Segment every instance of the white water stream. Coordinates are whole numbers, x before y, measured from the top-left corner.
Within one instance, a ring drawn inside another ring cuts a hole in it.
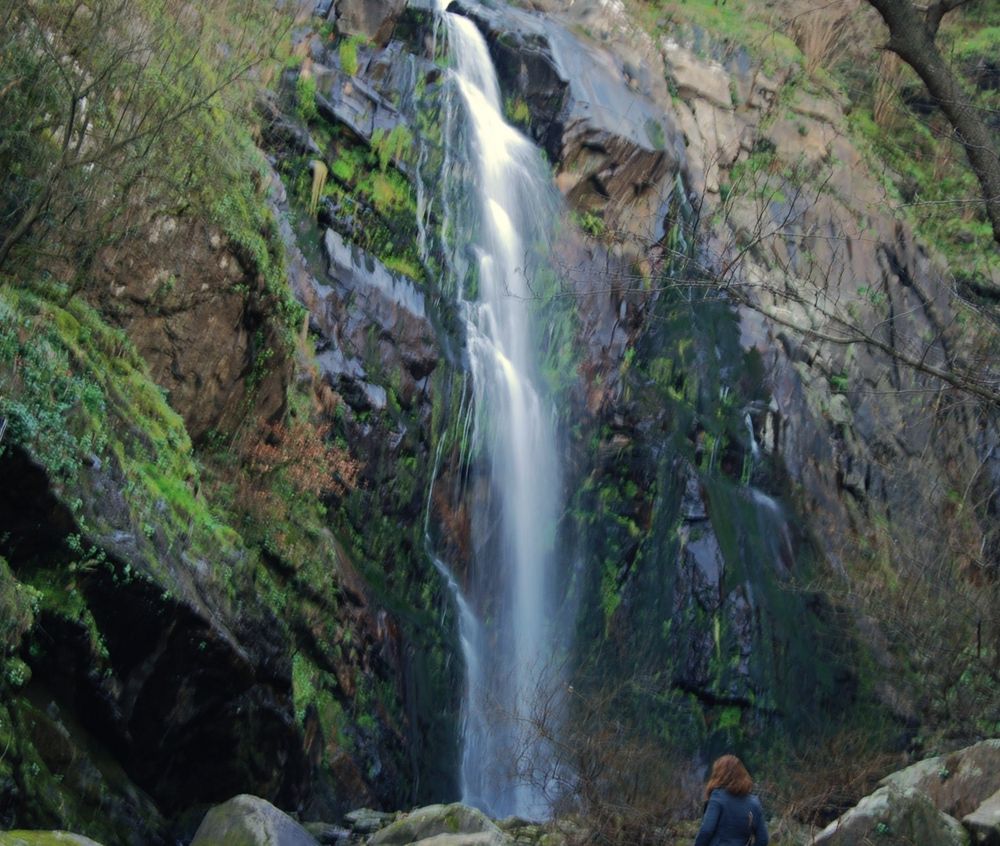
[[[443,2],[438,8],[453,66],[449,82],[459,94],[446,110],[444,180],[449,179],[449,162],[461,162],[466,182],[458,193],[476,192],[472,208],[449,208],[447,185],[436,187],[446,225],[452,227],[457,245],[453,271],[464,286],[463,264],[470,266],[479,291],[461,293],[474,395],[472,444],[488,483],[470,491],[473,551],[466,585],[460,586],[444,562],[434,559],[456,598],[466,679],[462,711],[461,799],[496,816],[544,817],[548,811],[547,795],[553,777],[551,752],[532,725],[544,705],[547,730],[555,729],[560,718],[556,658],[558,651],[553,548],[561,488],[551,405],[540,388],[536,343],[532,325],[531,252],[546,244],[559,204],[540,150],[503,120],[497,79],[484,39],[470,19],[445,11]]]

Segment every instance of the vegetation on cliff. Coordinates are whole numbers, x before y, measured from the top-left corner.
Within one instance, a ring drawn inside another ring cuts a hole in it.
[[[64,826],[119,844],[186,836],[184,811],[247,790],[331,820],[350,804],[408,805],[454,793],[460,677],[454,611],[427,544],[454,564],[459,577],[473,551],[466,498],[482,493],[481,480],[469,477],[468,389],[453,298],[440,279],[441,251],[462,249],[435,208],[428,211],[418,174],[442,167],[439,121],[433,109],[407,115],[404,94],[429,103],[440,83],[441,56],[403,57],[401,43],[424,45],[424,23],[412,9],[386,55],[377,41],[324,24],[289,58],[293,21],[269,4],[176,3],[173,0],[0,1],[0,825]],[[575,495],[552,533],[566,548],[567,604],[579,603],[571,726],[562,737],[573,806],[593,814],[595,840],[642,837],[690,806],[690,785],[677,786],[705,754],[739,748],[759,771],[773,806],[810,821],[824,820],[859,797],[888,768],[888,753],[944,747],[999,731],[995,405],[973,402],[923,376],[898,375],[860,336],[832,352],[818,332],[764,334],[734,310],[743,269],[770,273],[745,303],[790,326],[830,316],[787,280],[819,280],[838,258],[816,241],[849,242],[873,277],[863,288],[838,290],[830,313],[920,343],[910,357],[935,364],[941,336],[959,365],[996,392],[981,368],[994,346],[999,259],[975,184],[941,116],[908,71],[871,60],[852,19],[781,4],[794,25],[775,35],[775,18],[752,2],[640,3],[635,13],[656,40],[676,36],[726,79],[710,113],[733,156],[698,191],[671,172],[653,209],[664,237],[637,245],[600,192],[578,193],[579,207],[562,224],[558,257],[587,278],[562,291],[555,275],[540,277],[542,376],[561,404],[567,475]],[[975,108],[989,117],[997,105],[995,57],[1000,21],[987,3],[945,17],[939,36],[973,85]],[[324,300],[330,287],[314,250],[327,226],[360,250],[358,261],[392,283],[397,301],[363,305],[359,292]],[[555,149],[562,139],[543,111],[561,91],[504,90],[508,117]],[[705,100],[676,76],[680,61],[658,83],[679,110],[705,115]],[[352,123],[331,92],[374,102],[383,124]],[[875,205],[864,210],[844,171],[874,169]],[[553,160],[559,179],[617,148],[602,136],[571,164]],[[656,122],[642,152],[661,164],[672,135]],[[738,113],[754,131],[746,141],[724,138],[725,115]],[[944,316],[910,336],[901,314]],[[424,297],[419,321],[398,302]],[[274,199],[278,175],[289,189],[289,207]]]

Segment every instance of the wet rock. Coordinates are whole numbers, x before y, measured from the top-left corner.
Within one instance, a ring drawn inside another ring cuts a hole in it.
[[[404,844],[423,843],[427,846],[497,846],[508,846],[512,842],[493,822],[477,809],[456,803],[449,805],[434,805],[416,810],[376,833],[368,842],[370,846],[404,846]]]
[[[609,225],[619,226],[648,240],[659,235],[655,230],[656,219],[673,178],[683,160],[683,141],[673,119],[649,97],[629,86],[623,63],[610,53],[577,38],[561,26],[542,17],[514,9],[489,9],[458,4],[454,7],[474,20],[487,36],[505,96],[523,100],[531,113],[530,132],[559,166],[558,184],[574,207],[602,214]]]
[[[725,564],[715,533],[709,530],[702,532],[685,543],[684,549],[685,563],[691,574],[691,590],[701,606],[711,613],[715,612],[721,604],[722,581]]]
[[[268,802],[258,797],[244,794],[236,797],[208,812],[196,833],[191,846],[266,846],[317,846],[317,841],[301,825]]]
[[[361,140],[370,143],[376,130],[389,131],[402,120],[397,109],[365,76],[351,76],[338,67],[327,67],[315,65],[313,71],[317,86],[316,103],[318,112],[323,119],[335,125],[343,126]]]
[[[390,271],[379,261],[331,230],[327,230],[323,244],[328,263],[329,286],[315,282],[300,297],[310,312],[310,322],[324,340],[318,346],[319,362],[336,389],[342,389],[348,399],[367,407],[384,408],[387,401],[385,387],[367,380],[364,359],[373,359],[382,372],[394,374],[400,400],[407,405],[415,399],[423,381],[437,366],[440,355],[435,332],[426,312],[424,296],[408,279]]]

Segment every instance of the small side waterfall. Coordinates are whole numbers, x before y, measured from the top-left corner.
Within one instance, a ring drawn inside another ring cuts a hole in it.
[[[559,682],[553,549],[561,488],[552,408],[540,386],[537,342],[532,323],[533,272],[549,241],[549,231],[559,211],[559,201],[539,149],[504,121],[496,75],[484,39],[470,19],[446,11],[441,3],[438,12],[453,65],[443,94],[454,98],[443,107],[445,162],[439,186],[422,186],[422,196],[433,193],[452,237],[450,271],[455,277],[465,324],[474,399],[472,449],[484,483],[469,491],[473,544],[471,567],[462,589],[443,562],[435,560],[456,598],[467,685],[463,702],[461,777],[463,800],[498,816],[544,817],[552,756],[530,725],[541,699],[547,701],[547,728],[560,718],[551,705]],[[464,194],[475,199],[460,208],[456,199]],[[463,183],[450,191],[449,179]]]

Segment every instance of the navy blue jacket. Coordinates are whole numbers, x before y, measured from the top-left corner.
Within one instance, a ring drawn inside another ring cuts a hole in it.
[[[764,819],[762,807],[756,796],[752,795],[738,797],[723,789],[717,789],[712,791],[706,808],[701,827],[695,842],[695,846],[746,846],[752,833],[755,837],[754,846],[768,846],[769,837]]]

